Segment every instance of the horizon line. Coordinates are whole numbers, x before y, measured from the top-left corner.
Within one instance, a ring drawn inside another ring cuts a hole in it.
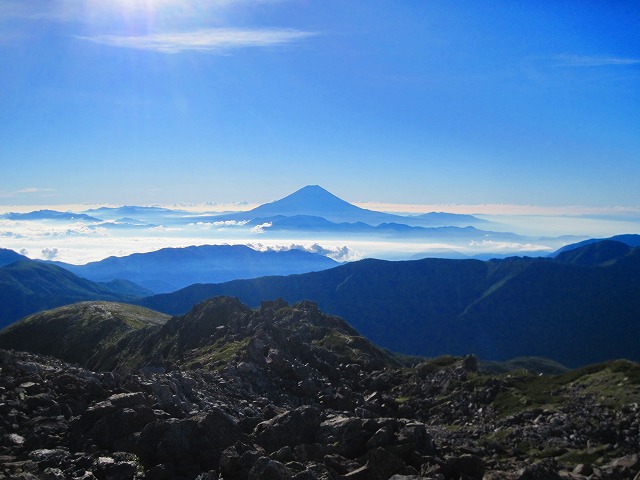
[[[602,215],[619,216],[640,215],[640,206],[595,206],[573,205],[555,205],[549,206],[529,204],[487,203],[470,204],[466,203],[403,203],[364,201],[354,201],[349,203],[361,208],[387,213],[414,215],[428,213],[445,213],[477,215],[566,216]],[[157,202],[148,204],[105,202],[64,203],[12,204],[0,204],[0,214],[11,213],[27,213],[35,211],[48,209],[67,212],[79,213],[89,209],[102,207],[115,208],[127,206],[146,207],[153,207],[185,210],[191,213],[211,213],[244,212],[273,201],[264,203],[240,201],[236,202]]]

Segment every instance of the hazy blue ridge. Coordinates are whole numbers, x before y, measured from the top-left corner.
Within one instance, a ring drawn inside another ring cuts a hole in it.
[[[61,263],[57,264],[82,277],[99,282],[105,282],[117,279],[125,279],[157,293],[163,293],[177,290],[196,283],[215,283],[244,278],[251,278],[268,275],[279,275],[315,271],[333,267],[340,263],[323,255],[295,249],[280,251],[258,251],[243,245],[204,245],[181,248],[167,248],[147,253],[138,253],[122,257],[109,257],[103,260],[82,265],[76,265]]]
[[[307,299],[317,302],[322,310],[345,319],[366,337],[391,351],[428,356],[475,353],[486,360],[504,360],[521,356],[545,356],[570,367],[621,357],[640,360],[640,292],[640,249],[636,248],[616,259],[609,257],[604,264],[590,265],[568,263],[547,258],[514,257],[492,261],[430,259],[398,262],[365,260],[314,273],[269,277],[207,285],[195,285],[173,293],[140,300],[141,305],[170,314],[186,313],[193,304],[215,295],[233,296],[252,306],[258,306],[261,301],[282,298],[291,303]]]
[[[0,248],[0,267],[22,260],[29,260],[28,257],[22,255],[12,250]]]
[[[0,218],[4,218],[10,220],[55,220],[76,221],[99,222],[102,220],[101,219],[81,213],[65,212],[61,212],[53,210],[38,210],[26,213],[8,213],[0,215]]]
[[[247,225],[254,226],[269,224],[268,231],[307,232],[313,232],[318,234],[363,235],[381,235],[402,238],[456,239],[473,238],[499,238],[503,240],[521,240],[525,237],[509,232],[497,232],[480,230],[473,226],[448,226],[428,227],[408,225],[404,223],[388,222],[372,225],[361,221],[355,222],[333,222],[322,217],[307,215],[299,215],[289,216],[280,215],[272,217],[260,217],[250,220]]]
[[[556,256],[561,253],[567,251],[582,247],[591,244],[600,242],[604,240],[610,240],[620,242],[633,247],[640,247],[640,234],[620,234],[622,235],[617,235],[603,239],[599,238],[594,238],[588,239],[575,243],[570,244],[563,247],[554,252],[551,256]]]
[[[0,267],[0,327],[6,326],[22,317],[35,312],[85,300],[101,300],[116,301],[129,300],[131,296],[118,294],[106,287],[77,276],[61,267],[31,260],[22,260]]]

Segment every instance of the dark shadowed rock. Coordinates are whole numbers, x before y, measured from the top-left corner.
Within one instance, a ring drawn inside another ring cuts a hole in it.
[[[291,473],[284,464],[281,463],[268,457],[263,456],[263,457],[258,458],[254,465],[248,473],[248,480],[291,480]]]
[[[284,413],[257,425],[254,431],[255,441],[269,452],[273,452],[285,446],[294,447],[301,444],[313,443],[316,431],[320,425],[320,421],[319,412],[316,408],[307,406],[298,408]]]
[[[205,414],[200,414],[180,420],[173,418],[166,420],[156,421],[146,426],[141,432],[135,447],[136,452],[145,463],[153,465],[163,463],[172,463],[178,472],[195,466],[199,471],[207,471],[217,468],[223,451],[237,442],[247,440],[234,419],[219,409],[213,409]]]
[[[337,415],[322,422],[317,435],[317,439],[319,443],[333,445],[337,453],[348,458],[355,458],[365,454],[367,442],[370,436],[363,428],[363,420],[355,417],[349,417],[342,415]]]
[[[368,469],[368,474],[367,478],[370,480],[385,480],[405,467],[405,462],[400,458],[392,454],[382,447],[378,447],[368,452],[366,466]]]
[[[559,480],[562,478],[558,473],[558,467],[555,461],[551,460],[545,460],[525,467],[519,474],[516,480]]]
[[[552,376],[518,370],[507,374],[476,371],[472,357],[444,357],[428,359],[398,359],[375,348],[338,318],[325,316],[309,301],[292,306],[278,300],[253,311],[230,299],[218,299],[205,303],[188,316],[174,319],[129,347],[142,368],[121,367],[112,372],[94,372],[41,355],[0,350],[0,480],[55,478],[78,480],[193,480],[266,478],[300,480],[374,479],[511,480],[521,479],[628,480],[638,475],[638,453],[640,446],[640,366],[630,361],[614,361]]]
[[[475,455],[468,454],[457,457],[448,458],[442,466],[442,470],[446,477],[451,478],[458,478],[462,477],[470,479],[478,480],[482,479],[486,469],[483,459]]]

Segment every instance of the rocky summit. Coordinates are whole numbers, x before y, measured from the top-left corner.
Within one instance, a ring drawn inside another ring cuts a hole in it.
[[[232,298],[216,298],[198,305],[186,316],[132,323],[118,304],[100,303],[100,325],[117,318],[128,325],[106,339],[71,343],[60,340],[61,349],[47,352],[63,357],[74,348],[92,349],[93,355],[75,353],[76,364],[32,351],[0,350],[0,479],[222,479],[310,480],[319,479],[469,480],[480,479],[640,479],[640,364],[617,360],[551,376],[524,368],[504,373],[487,372],[474,356],[426,359],[398,357],[371,344],[339,318],[325,315],[311,302],[288,305],[282,301],[268,302],[253,310]],[[41,313],[37,323],[28,319],[12,327],[13,333],[48,324]],[[96,332],[85,315],[93,309],[82,303],[83,321],[75,323]],[[68,312],[53,311],[52,318],[61,323]],[[5,335],[2,347],[12,347]],[[119,315],[105,314],[113,308]]]

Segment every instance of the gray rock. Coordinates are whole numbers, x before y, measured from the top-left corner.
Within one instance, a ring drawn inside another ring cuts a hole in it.
[[[474,455],[467,454],[457,457],[447,458],[445,463],[442,466],[442,471],[446,477],[458,478],[462,476],[473,479],[482,479],[486,469],[484,461],[481,457]]]
[[[405,462],[400,458],[392,454],[382,447],[378,447],[368,452],[366,465],[369,471],[368,480],[386,480],[395,473],[397,473],[405,467]]]
[[[285,465],[275,460],[273,460],[264,456],[259,458],[249,472],[248,476],[248,480],[291,480],[292,477],[290,472]]]
[[[162,463],[172,463],[179,472],[192,467],[202,471],[207,471],[217,469],[222,452],[237,442],[247,440],[234,419],[219,409],[213,409],[205,414],[199,414],[183,419],[172,419],[156,421],[149,424],[143,429],[134,449],[144,463],[154,465]]]
[[[301,444],[313,443],[317,429],[320,425],[320,421],[318,409],[314,407],[305,406],[281,414],[267,421],[261,423],[256,426],[254,433],[256,443],[264,448],[267,452],[274,452],[286,446],[294,447]]]
[[[370,436],[363,429],[363,420],[355,417],[349,417],[342,415],[337,415],[321,423],[317,436],[317,441],[322,444],[329,445],[333,445],[337,453],[348,458],[355,458],[365,454],[367,442]]]

